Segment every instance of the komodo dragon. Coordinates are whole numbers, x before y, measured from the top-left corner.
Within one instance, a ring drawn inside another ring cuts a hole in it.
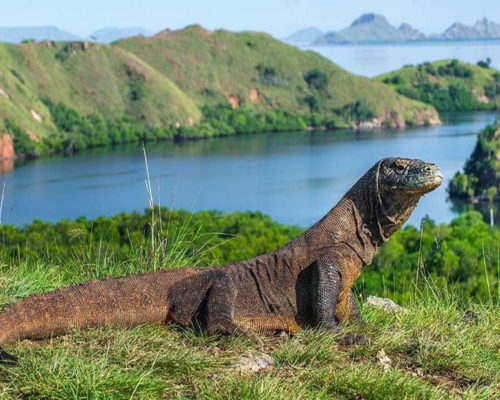
[[[97,280],[29,297],[7,307],[0,315],[0,344],[26,339],[40,339],[67,333],[70,329],[113,325],[123,327],[131,327],[146,323],[174,323],[181,326],[196,324],[210,333],[234,334],[240,329],[265,334],[283,331],[294,333],[302,327],[313,326],[335,329],[339,322],[362,320],[351,289],[362,268],[370,263],[383,243],[404,224],[422,196],[441,185],[442,175],[437,165],[417,160],[398,158],[386,158],[376,163],[321,220],[304,233],[280,249],[251,259],[224,266],[202,269],[187,268],[161,271],[126,277]],[[8,360],[11,355],[2,351],[4,359]]]

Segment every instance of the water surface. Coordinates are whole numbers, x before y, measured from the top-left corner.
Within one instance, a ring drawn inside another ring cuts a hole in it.
[[[369,132],[338,131],[328,132],[307,132],[251,135],[193,142],[148,144],[147,151],[151,181],[156,203],[191,210],[213,209],[225,211],[246,210],[260,210],[282,223],[308,226],[325,214],[366,170],[382,157],[399,156],[418,158],[438,163],[445,175],[445,181],[441,188],[425,197],[411,217],[411,223],[418,225],[422,217],[427,215],[439,222],[447,222],[457,214],[448,200],[445,188],[452,175],[461,168],[474,147],[477,132],[495,119],[494,113],[466,113],[448,116],[449,125],[412,129],[403,131]],[[35,218],[52,221],[81,216],[93,217],[116,214],[123,211],[144,210],[148,205],[145,187],[145,167],[141,146],[129,146],[90,151],[74,156],[41,160],[20,166],[0,179],[5,181],[5,197],[2,216],[2,223],[27,224]]]
[[[351,72],[360,75],[371,77],[401,68],[405,65],[447,59],[458,59],[465,62],[474,64],[481,60],[485,60],[489,57],[492,62],[492,67],[500,70],[500,41],[469,41],[414,43],[398,44],[356,45],[314,46],[302,47],[319,53]]]

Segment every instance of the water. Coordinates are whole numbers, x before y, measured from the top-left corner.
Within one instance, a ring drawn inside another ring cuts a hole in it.
[[[500,41],[479,41],[475,42],[447,42],[383,45],[348,45],[326,46],[308,46],[304,48],[316,51],[351,72],[360,75],[371,77],[394,70],[398,69],[408,64],[417,64],[422,62],[456,58],[462,61],[474,64],[489,57],[492,61],[492,67],[500,70]]]
[[[147,149],[151,182],[156,202],[162,205],[191,210],[212,209],[225,211],[246,210],[260,210],[282,223],[308,226],[325,214],[363,173],[380,158],[388,156],[416,157],[439,164],[445,176],[445,182],[438,190],[425,197],[411,217],[411,223],[418,225],[422,217],[427,215],[439,222],[447,222],[457,214],[452,205],[448,202],[445,187],[454,173],[461,168],[475,145],[475,134],[496,117],[491,113],[464,113],[448,116],[449,125],[388,132],[356,132],[350,131],[290,133],[253,135],[193,142],[150,144]],[[2,223],[21,224],[29,223],[35,218],[51,221],[82,216],[93,217],[116,214],[123,211],[144,210],[147,206],[144,159],[140,145],[119,148],[94,150],[68,158],[63,157],[36,161],[18,167],[1,178],[5,181],[5,198],[2,217]]]

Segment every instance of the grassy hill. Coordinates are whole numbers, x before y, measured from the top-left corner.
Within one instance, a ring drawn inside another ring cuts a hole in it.
[[[483,62],[483,66],[468,64],[455,60],[444,60],[431,63],[425,63],[414,66],[408,66],[396,71],[381,75],[375,79],[392,87],[399,93],[409,98],[421,101],[432,105],[440,111],[446,111],[487,110],[500,108],[500,71],[491,68]]]
[[[37,135],[43,136],[50,133],[54,127],[45,99],[57,103],[61,102],[84,115],[95,113],[118,117],[125,115],[131,115],[152,125],[163,125],[173,121],[187,122],[190,117],[194,121],[199,120],[201,114],[194,102],[166,77],[132,54],[128,53],[121,48],[96,44],[79,42],[59,43],[43,42],[35,44],[14,45],[0,44],[0,86],[7,96],[0,96],[0,110],[3,120],[10,120],[21,128],[30,129]],[[41,118],[33,117],[36,112]]]
[[[53,42],[30,43],[19,45],[0,44],[0,131],[12,134],[17,154],[41,155],[49,152],[75,150],[103,144],[193,136],[198,137],[264,131],[303,129],[308,126],[355,126],[374,119],[378,125],[396,126],[431,123],[440,120],[433,108],[398,95],[384,84],[352,75],[316,53],[301,51],[260,33],[234,33],[223,31],[209,32],[197,25],[175,32],[165,31],[151,38],[135,37],[109,45],[80,42],[57,43]]]
[[[314,52],[302,51],[278,41],[263,33],[244,32],[236,33],[220,30],[212,33],[195,24],[181,31],[164,31],[150,38],[136,37],[117,42],[118,46],[136,55],[170,78],[200,105],[221,103],[232,101],[242,105],[251,105],[259,109],[280,108],[297,113],[306,113],[312,110],[329,114],[357,101],[363,100],[376,116],[386,116],[392,111],[408,120],[416,118],[423,109],[421,104],[409,102],[379,84],[351,74]],[[314,107],[308,98],[316,98]]]
[[[108,328],[79,331],[47,341],[24,341],[4,347],[19,357],[18,367],[0,367],[0,398],[5,399],[155,399],[159,398],[194,399],[402,399],[494,399],[500,392],[499,354],[500,336],[498,324],[499,316],[498,248],[500,231],[485,224],[475,212],[462,216],[449,224],[436,226],[427,220],[422,233],[411,226],[396,234],[384,247],[373,266],[364,271],[359,281],[358,292],[366,327],[346,326],[343,331],[362,333],[368,341],[355,346],[342,345],[340,335],[313,329],[305,330],[293,337],[283,336],[258,339],[254,337],[210,337],[194,329],[180,329],[170,326],[145,326],[129,329]],[[258,213],[236,213],[225,215],[213,212],[189,213],[163,210],[161,220],[156,210],[143,215],[126,214],[90,221],[82,219],[51,224],[38,221],[22,228],[2,226],[1,232],[5,247],[0,248],[0,305],[4,305],[28,295],[87,280],[189,265],[201,266],[254,256],[283,244],[298,233],[298,229],[279,225]],[[242,372],[237,366],[241,357],[260,352],[270,354],[275,364],[257,372]],[[371,293],[396,298],[408,312],[394,313],[370,307],[361,300]],[[158,238],[151,242],[151,225]],[[448,286],[432,279],[448,280]]]

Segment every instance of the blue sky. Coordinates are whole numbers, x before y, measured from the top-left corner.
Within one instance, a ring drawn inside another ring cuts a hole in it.
[[[337,30],[350,24],[356,17],[365,12],[374,12],[384,14],[392,24],[398,25],[403,22],[407,22],[426,33],[440,32],[453,23],[458,21],[470,24],[484,16],[500,24],[500,0],[311,0],[135,0],[0,0],[0,26],[54,25],[81,35],[85,35],[96,29],[107,26],[139,26],[155,31],[167,28],[176,29],[192,23],[199,23],[210,29],[219,28],[234,30],[250,29],[268,32],[276,36],[285,36],[302,27],[317,26],[323,29]]]

